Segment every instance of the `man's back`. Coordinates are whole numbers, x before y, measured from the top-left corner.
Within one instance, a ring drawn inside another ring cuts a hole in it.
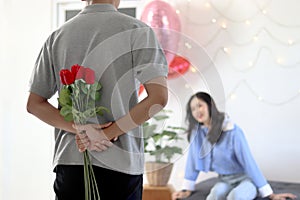
[[[77,64],[94,69],[96,73],[96,78],[103,87],[101,91],[101,101],[97,103],[106,107],[112,112],[104,114],[104,117],[99,117],[95,123],[101,124],[106,122],[115,121],[128,113],[130,109],[138,103],[137,89],[140,83],[144,83],[156,77],[162,76],[166,76],[167,71],[165,58],[152,30],[142,22],[118,12],[114,6],[110,4],[93,4],[83,9],[80,13],[57,30],[51,34],[46,43],[43,50],[43,58],[45,62],[42,61],[41,67],[51,71],[51,75],[44,88],[52,88],[48,96],[52,95],[62,87],[59,77],[59,71],[64,68],[70,68],[72,65]],[[98,166],[109,168],[118,171],[133,174],[141,174],[143,171],[143,145],[142,134],[140,128],[135,128],[120,137],[111,150],[100,153],[92,152],[95,158],[94,164]],[[55,138],[56,140],[54,160],[54,165],[59,164],[82,163],[81,155],[78,151],[74,152],[75,142],[72,134],[62,134],[66,132],[57,128]],[[36,79],[42,78],[40,73]],[[48,69],[51,65],[53,69]]]

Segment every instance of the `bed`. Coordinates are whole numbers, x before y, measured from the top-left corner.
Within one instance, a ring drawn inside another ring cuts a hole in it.
[[[211,188],[217,181],[217,178],[213,178],[206,180],[197,184],[196,187],[196,189],[189,198],[184,199],[186,200],[205,200],[206,196],[208,195]],[[268,181],[270,185],[271,185],[274,192],[275,193],[291,193],[295,194],[298,198],[296,199],[300,199],[300,183],[292,183],[284,182],[272,181]],[[266,200],[269,198],[257,198],[254,200]]]

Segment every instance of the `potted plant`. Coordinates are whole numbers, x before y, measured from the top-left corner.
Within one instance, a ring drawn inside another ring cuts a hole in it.
[[[149,185],[156,186],[164,186],[168,183],[173,166],[171,160],[175,154],[182,154],[182,148],[174,145],[174,141],[183,140],[179,135],[186,130],[182,127],[170,126],[163,127],[165,121],[170,118],[171,111],[167,110],[163,110],[154,116],[151,120],[151,122],[148,121],[143,124],[144,140],[144,145],[145,153],[150,155],[153,159],[153,161],[147,161],[145,164],[146,169],[146,173]]]

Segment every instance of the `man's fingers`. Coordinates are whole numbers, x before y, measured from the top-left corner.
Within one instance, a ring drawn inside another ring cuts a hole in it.
[[[97,142],[93,144],[90,148],[91,151],[94,151],[101,152],[108,149],[107,148],[107,147]]]
[[[107,140],[103,140],[101,141],[102,145],[104,145],[108,147],[114,146],[113,145],[113,143]]]
[[[75,138],[77,146],[80,152],[84,152],[87,148],[88,147],[90,142],[89,141],[88,136],[87,138],[86,134],[78,134],[74,136],[76,137]]]
[[[84,143],[89,142],[88,136],[85,134],[76,134],[75,139],[79,142]]]
[[[106,140],[102,140],[101,142],[96,142],[91,145],[89,149],[92,151],[95,151],[100,152],[106,150],[113,145],[110,141]]]
[[[80,153],[81,151],[81,153],[85,151],[87,149],[85,145],[78,145],[78,149]]]

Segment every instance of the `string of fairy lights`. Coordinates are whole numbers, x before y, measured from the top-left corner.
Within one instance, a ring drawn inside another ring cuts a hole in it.
[[[220,46],[212,57],[213,61],[217,60],[220,54],[227,56],[228,62],[232,64],[232,49],[237,48],[246,48],[252,44],[256,44],[263,40],[263,36],[266,36],[276,43],[286,48],[300,49],[300,38],[296,38],[290,37],[286,39],[283,39],[271,31],[266,25],[267,24],[271,24],[286,30],[285,32],[297,31],[300,32],[300,24],[288,24],[281,22],[271,15],[271,7],[273,0],[266,1],[258,3],[256,0],[251,1],[247,1],[247,3],[252,2],[257,9],[249,16],[242,19],[237,19],[224,14],[227,10],[231,8],[234,3],[234,0],[229,0],[226,6],[221,9],[218,8],[217,4],[214,4],[213,0],[200,2],[199,0],[186,0],[184,8],[177,6],[181,0],[165,0],[169,3],[176,9],[176,12],[183,21],[189,25],[187,27],[195,26],[202,27],[216,26],[216,29],[209,39],[201,44],[205,47],[209,47],[213,42],[223,34],[226,34],[230,40],[230,46]],[[257,51],[254,58],[248,61],[246,65],[238,67],[231,64],[229,65],[237,72],[246,73],[257,67],[260,59],[262,59],[262,54],[266,52],[273,57],[273,65],[284,69],[300,68],[300,60],[293,63],[287,61],[287,60],[284,56],[276,55],[275,57],[272,49],[266,45],[262,45]],[[251,94],[255,96],[258,101],[275,106],[282,106],[300,97],[300,89],[293,95],[280,102],[275,102],[267,99],[253,89],[247,80],[243,80],[238,82],[229,93],[226,99],[231,100],[238,98],[237,91],[241,86],[245,86]],[[265,24],[249,38],[245,41],[236,41],[234,36],[229,30],[230,26],[246,25],[250,29],[252,24],[255,23],[256,18],[265,20]],[[189,15],[191,7],[196,6],[192,3],[197,3],[198,8],[201,3],[202,5],[202,9],[210,13],[213,16],[204,22],[198,22],[193,16]],[[185,42],[186,49],[193,50],[193,45],[188,42]],[[195,73],[199,70],[195,67],[191,66],[190,71]]]

